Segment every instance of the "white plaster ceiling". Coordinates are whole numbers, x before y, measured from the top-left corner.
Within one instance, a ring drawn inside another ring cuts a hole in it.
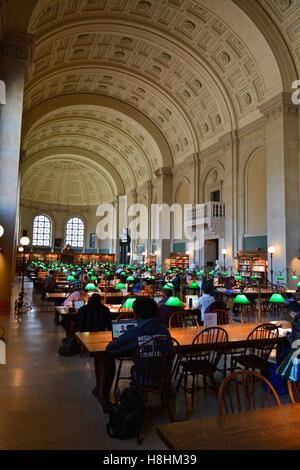
[[[175,165],[216,142],[225,134],[252,121],[260,116],[258,105],[280,91],[282,86],[279,70],[269,45],[251,20],[231,0],[39,0],[32,14],[28,29],[35,37],[30,63],[26,76],[24,104],[24,123],[30,120],[29,131],[22,142],[26,160],[42,151],[73,146],[91,151],[112,163],[127,188],[133,188],[152,178],[153,172],[163,165],[165,155],[160,144],[156,141],[147,122],[140,124],[138,117],[130,119],[124,111],[125,104],[149,119],[165,140]],[[79,106],[76,99],[87,95],[113,98],[118,104],[118,109],[111,110],[103,106]],[[34,111],[57,97],[62,98],[62,109],[45,113],[43,117],[32,123]],[[64,106],[63,102],[69,95],[73,101],[70,106]]]
[[[113,190],[101,168],[97,168],[86,163],[75,161],[72,157],[61,156],[61,158],[44,159],[33,165],[23,176],[21,180],[21,192],[23,201],[44,204],[49,204],[65,206],[76,206],[85,207],[113,200]]]

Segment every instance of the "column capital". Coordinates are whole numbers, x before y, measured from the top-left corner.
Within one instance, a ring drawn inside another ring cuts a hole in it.
[[[25,33],[9,32],[5,32],[0,40],[0,56],[9,57],[21,60],[27,62],[29,58],[30,53],[30,49],[35,35]]]
[[[260,112],[264,115],[265,119],[270,120],[278,119],[280,117],[298,118],[298,106],[292,103],[292,93],[280,93],[261,105],[259,107]]]

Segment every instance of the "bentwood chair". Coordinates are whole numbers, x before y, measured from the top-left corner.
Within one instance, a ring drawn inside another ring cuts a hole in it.
[[[254,371],[243,370],[235,372],[226,377],[220,387],[218,395],[218,412],[219,416],[226,414],[239,413],[254,410],[258,408],[262,408],[281,405],[279,397],[272,384],[262,375]]]
[[[192,343],[191,351],[185,355],[180,364],[181,369],[177,385],[177,390],[181,387],[184,389],[185,393],[191,393],[191,403],[193,408],[195,392],[198,387],[196,382],[199,376],[203,376],[203,385],[206,389],[206,377],[210,379],[213,389],[217,394],[217,384],[215,380],[214,375],[217,370],[217,366],[222,354],[225,345],[228,341],[228,334],[222,327],[212,327],[210,328],[206,328],[196,335]],[[192,380],[191,386],[188,386],[188,380],[190,376]]]
[[[186,327],[199,326],[198,322],[196,317],[189,312],[179,311],[172,313],[169,319],[169,322],[168,327],[171,328]]]
[[[277,346],[279,331],[277,326],[271,323],[264,323],[266,324],[261,324],[254,328],[249,334],[247,338],[247,342],[245,348],[237,355],[231,356],[231,369],[232,371],[236,369],[238,363],[246,369],[257,370],[264,374],[267,370],[267,362],[271,353]]]
[[[290,399],[292,403],[300,403],[300,382],[296,382],[288,380],[287,383],[288,391]]]
[[[169,336],[163,335],[156,336],[154,335],[140,345],[133,360],[134,364],[131,372],[133,381],[138,390],[146,394],[153,393],[161,396],[162,405],[166,407],[169,415],[170,421],[174,421],[174,403],[175,395],[172,391],[172,378],[173,364],[176,354],[176,348],[180,345],[177,341]]]

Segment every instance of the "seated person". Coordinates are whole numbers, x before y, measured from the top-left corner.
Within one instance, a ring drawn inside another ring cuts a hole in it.
[[[276,351],[276,360],[277,364],[281,364],[286,357],[292,352],[292,346],[293,342],[300,339],[300,305],[295,301],[290,302],[287,308],[288,310],[292,328],[290,333],[288,333],[284,339],[278,345]]]
[[[201,311],[201,321],[204,322],[204,314],[207,310],[208,307],[214,302],[215,302],[215,298],[211,294],[211,290],[210,288],[205,286],[202,290],[203,292],[202,296],[200,296],[196,304],[196,309],[200,309]]]
[[[87,300],[87,294],[85,290],[86,289],[80,288],[82,289],[77,290],[68,296],[64,302],[63,301],[63,306],[66,307],[73,308],[74,306],[74,301],[79,300]]]
[[[158,313],[158,308],[156,303],[152,298],[144,297],[138,297],[133,304],[133,309],[137,316],[138,320],[138,325],[135,327],[128,330],[123,334],[107,345],[106,352],[113,357],[127,357],[132,355],[137,349],[140,344],[154,335],[163,335],[170,336],[168,329],[163,325],[160,324],[157,317]]]
[[[106,349],[107,352],[110,357],[132,357],[134,364],[131,370],[131,376],[134,382],[144,388],[156,388],[158,378],[155,373],[163,364],[168,363],[164,375],[164,379],[168,381],[168,374],[171,375],[171,368],[174,355],[174,351],[173,344],[168,329],[164,326],[160,324],[157,318],[157,304],[152,298],[142,297],[138,297],[133,305],[133,309],[137,316],[138,320],[138,325],[130,329],[109,344]],[[135,356],[139,346],[152,339],[154,340],[147,346],[147,351],[139,355]],[[166,340],[155,340],[156,336],[165,336]],[[161,361],[163,355],[165,360]],[[169,383],[171,386],[171,376]]]
[[[71,287],[73,291],[79,291],[81,286],[81,282],[79,278],[79,275],[77,274],[74,276],[75,280],[71,283]]]
[[[164,296],[160,301],[158,304],[158,319],[161,324],[168,326],[170,316],[175,312],[182,310],[181,308],[172,306],[165,305],[168,299],[172,296],[173,296],[173,291],[170,289],[164,289]]]
[[[110,310],[106,306],[101,303],[101,296],[97,293],[93,293],[90,298],[88,304],[82,307],[78,311],[78,315],[76,319],[77,327],[80,332],[84,332],[103,331],[112,329],[111,320],[111,315]]]

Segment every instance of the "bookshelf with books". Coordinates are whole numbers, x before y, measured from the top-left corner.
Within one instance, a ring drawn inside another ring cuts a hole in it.
[[[182,269],[184,270],[189,268],[189,256],[178,253],[171,253],[170,256],[170,267],[171,269],[175,268]]]
[[[243,279],[243,282],[247,284],[259,284],[266,288],[267,288],[268,270],[267,252],[258,252],[240,251],[237,253],[238,265],[238,270]]]

